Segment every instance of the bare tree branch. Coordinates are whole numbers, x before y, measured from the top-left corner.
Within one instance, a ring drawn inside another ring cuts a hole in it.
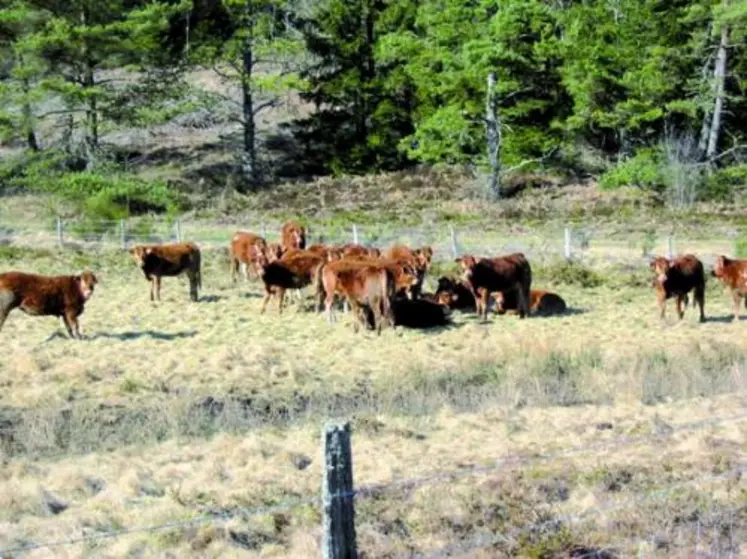
[[[531,163],[541,162],[545,160],[549,157],[559,148],[554,147],[540,157],[521,161],[520,163],[510,168],[504,170],[502,174],[507,174],[515,171]]]

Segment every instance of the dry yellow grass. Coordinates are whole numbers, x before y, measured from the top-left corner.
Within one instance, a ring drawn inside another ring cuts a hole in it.
[[[121,256],[101,255],[100,285],[81,320],[87,341],[68,341],[56,320],[13,313],[0,334],[5,358],[0,361],[0,413],[11,422],[21,418],[14,441],[4,440],[5,459],[0,467],[0,543],[0,548],[201,517],[209,510],[264,506],[319,494],[319,432],[324,415],[344,413],[354,419],[355,484],[364,486],[489,465],[504,456],[560,452],[573,446],[591,451],[502,469],[490,473],[372,492],[358,502],[358,531],[362,550],[372,557],[398,556],[411,550],[425,552],[487,532],[512,532],[511,538],[470,556],[544,556],[542,549],[567,551],[570,544],[604,546],[621,539],[625,550],[654,535],[667,544],[650,554],[682,558],[692,554],[695,516],[708,526],[708,507],[739,506],[732,534],[744,536],[744,481],[710,480],[703,476],[735,469],[744,458],[745,420],[738,420],[625,445],[595,446],[621,436],[657,435],[662,423],[675,426],[711,417],[733,417],[745,413],[747,321],[731,322],[729,298],[711,280],[706,302],[707,324],[698,324],[691,308],[682,322],[659,320],[650,287],[557,287],[574,312],[553,318],[492,317],[489,325],[478,324],[473,315],[454,313],[454,327],[425,333],[408,330],[354,334],[347,318],[330,327],[323,316],[289,306],[280,317],[274,304],[261,316],[259,283],[231,284],[224,259],[208,254],[201,303],[190,303],[184,279],[164,279],[163,302],[149,302],[147,281]],[[319,543],[319,506],[305,505],[284,512],[133,535],[60,549],[34,551],[28,556],[209,556],[316,557]],[[659,499],[596,514],[601,507],[693,479],[697,481]],[[3,266],[47,273],[67,271],[62,261],[30,260]],[[50,498],[69,505],[61,514],[50,513]],[[580,521],[557,524],[563,515],[583,516]],[[302,458],[312,459],[308,468],[297,468]],[[542,530],[522,532],[531,524],[541,524]],[[247,420],[244,405],[257,414]]]

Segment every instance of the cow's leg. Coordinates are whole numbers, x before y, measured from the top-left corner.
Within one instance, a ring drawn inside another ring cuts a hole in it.
[[[356,301],[352,299],[348,299],[352,311],[354,315],[354,321],[353,325],[354,333],[358,334],[359,330],[360,322],[365,319],[364,310],[360,307]]]
[[[285,296],[286,289],[282,287],[281,287],[279,288],[278,289],[278,293],[279,305],[278,303],[279,314],[282,314],[283,305]]]
[[[334,293],[330,290],[325,299],[325,307],[327,315],[328,324],[332,324],[336,321],[334,315],[333,310],[334,302],[335,296],[334,298]]]
[[[489,292],[487,289],[483,289],[480,294],[481,313],[483,322],[487,322],[488,320],[487,316],[488,304]]]
[[[260,314],[264,314],[267,305],[269,301],[272,296],[272,292],[270,287],[266,285],[265,286],[265,295],[262,306],[260,312]]]
[[[190,297],[193,302],[198,301],[198,297],[197,278],[194,272],[189,271],[188,276],[190,287]]]
[[[705,285],[696,287],[694,294],[694,300],[695,304],[699,307],[699,322],[704,323],[706,320],[704,311],[705,299]]]
[[[65,311],[63,317],[63,321],[68,333],[71,338],[76,338],[79,334],[77,319],[74,313],[70,311]],[[75,333],[73,332],[75,328]]]
[[[2,291],[0,294],[0,330],[1,330],[10,312],[14,307],[15,298],[12,292],[6,291]]]
[[[665,319],[666,309],[666,294],[662,292],[657,292],[657,301],[660,308],[660,317],[662,320]]]
[[[738,289],[732,290],[732,295],[734,314],[734,320],[736,321],[740,320],[740,308],[742,296]]]
[[[156,276],[155,281],[156,279],[156,300],[160,302],[161,298],[160,296],[161,290],[161,284],[162,280],[161,276]]]
[[[677,314],[680,320],[684,317],[683,302],[683,297],[681,294],[677,294],[676,297],[676,308]]]
[[[234,255],[231,259],[230,269],[231,279],[233,283],[236,283],[236,281],[239,269],[239,261]]]
[[[517,294],[519,311],[519,318],[522,319],[528,314],[529,310],[529,302],[527,299],[525,291],[522,286],[518,286],[517,290]]]
[[[153,275],[150,279],[150,300],[153,302],[155,299],[155,287],[156,279]]]

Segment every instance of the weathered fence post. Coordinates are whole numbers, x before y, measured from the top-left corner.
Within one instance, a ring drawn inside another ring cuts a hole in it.
[[[58,215],[57,220],[56,229],[57,243],[59,247],[63,247],[63,224],[62,220]]]
[[[667,258],[669,259],[673,258],[674,254],[674,242],[673,237],[671,234],[668,236],[667,243]]]
[[[449,225],[451,244],[452,251],[455,258],[459,257],[459,253],[457,239],[456,232],[453,226]]]
[[[572,257],[572,232],[570,227],[566,227],[564,233],[564,255],[566,260],[570,260]]]
[[[124,251],[127,247],[126,230],[125,220],[121,219],[123,220],[120,220],[120,239],[121,247]]]
[[[353,239],[353,243],[357,245],[358,243],[358,234],[357,225],[355,224],[353,224],[352,229]]]
[[[177,243],[181,243],[182,238],[181,231],[180,221],[178,218],[175,222],[175,231],[176,241]]]
[[[266,225],[264,221],[262,221],[260,225],[260,233],[263,239],[267,240],[267,232]]]
[[[325,426],[323,434],[324,465],[322,493],[323,507],[323,534],[322,547],[324,559],[353,559],[357,557],[357,551],[355,527],[352,459],[350,428],[350,422],[328,422]]]

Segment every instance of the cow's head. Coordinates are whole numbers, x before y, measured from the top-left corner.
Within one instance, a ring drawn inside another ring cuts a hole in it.
[[[279,259],[283,256],[284,250],[283,246],[278,243],[271,243],[266,246],[264,251],[259,253],[264,256],[267,262],[272,262]]]
[[[668,277],[668,273],[671,266],[671,262],[667,258],[661,257],[654,257],[650,262],[649,267],[654,271],[655,275],[655,281],[660,284],[662,284],[666,281]]]
[[[420,257],[424,267],[429,268],[432,262],[433,254],[433,250],[430,246],[426,246],[417,250],[416,252]]]
[[[146,257],[152,252],[152,248],[145,246],[139,245],[130,249],[130,254],[133,259],[138,266],[143,267]]]
[[[95,289],[95,287],[98,281],[94,273],[89,271],[85,271],[74,278],[81,295],[85,302],[91,297]]]
[[[724,276],[726,266],[727,262],[727,258],[722,255],[718,255],[715,260],[713,268],[711,274],[713,277],[720,278]]]
[[[471,255],[465,255],[454,260],[459,264],[462,272],[462,276],[465,281],[469,281],[472,275],[474,267],[477,263],[477,259]]]

